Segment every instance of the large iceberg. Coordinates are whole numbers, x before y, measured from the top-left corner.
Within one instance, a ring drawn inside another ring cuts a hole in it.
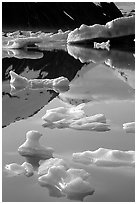
[[[14,92],[16,91],[14,90],[21,90],[25,88],[36,89],[51,89],[56,91],[57,92],[64,92],[69,90],[69,80],[66,78],[62,76],[54,79],[32,79],[28,80],[28,79],[19,75],[12,71],[10,71],[11,80],[10,81],[11,89],[11,93]]]
[[[42,134],[37,131],[33,130],[26,132],[26,140],[18,149],[18,153],[19,151],[20,155],[29,157],[34,157],[44,159],[48,159],[53,157],[53,153],[54,151],[53,149],[49,147],[46,147],[42,146],[39,142],[40,137],[41,139]]]
[[[90,26],[88,26],[83,24],[79,27],[81,28],[77,28],[69,33],[68,35],[67,42],[70,43],[78,42],[88,40],[97,39],[95,38],[110,39],[115,38],[132,35],[135,35],[135,16],[131,16],[129,17],[123,17],[115,19],[109,22],[104,25],[97,24]]]
[[[105,167],[115,167],[126,166],[133,167],[135,164],[135,152],[133,151],[126,151],[114,150],[102,148],[100,148],[94,151],[88,151],[76,153],[73,153],[73,157],[72,155],[73,161],[82,163],[88,165],[93,165]]]

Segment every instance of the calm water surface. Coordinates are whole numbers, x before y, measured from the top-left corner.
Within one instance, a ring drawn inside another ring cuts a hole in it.
[[[129,167],[111,168],[91,167],[72,162],[72,153],[77,152],[81,152],[87,150],[93,151],[101,147],[105,148],[123,150],[135,150],[135,138],[133,133],[126,133],[122,127],[123,123],[135,121],[135,103],[134,96],[135,92],[134,85],[135,69],[133,52],[126,52],[118,50],[95,50],[91,48],[58,46],[50,48],[43,48],[40,50],[18,51],[3,52],[3,141],[3,202],[45,202],[49,201],[58,202],[68,202],[80,200],[80,198],[74,199],[70,199],[65,197],[61,197],[56,193],[54,193],[45,187],[41,187],[37,180],[37,176],[33,176],[29,178],[23,176],[9,177],[4,170],[5,165],[11,163],[17,163],[22,164],[26,159],[20,156],[17,151],[18,147],[25,141],[25,135],[28,130],[37,130],[42,133],[41,144],[54,148],[55,156],[66,159],[71,167],[83,168],[91,174],[92,178],[90,182],[95,188],[95,193],[84,198],[84,201],[96,201],[100,202],[115,201],[131,202],[134,201],[135,192],[134,183],[134,169]],[[42,127],[42,117],[48,109],[64,106],[81,104],[86,103],[84,109],[87,115],[93,115],[99,113],[104,113],[108,121],[111,126],[111,130],[107,132],[82,131],[67,129],[50,129]],[[10,69],[19,74],[28,78],[55,78],[61,76],[67,77],[70,82],[70,91],[59,94],[51,90],[23,90],[11,96],[9,81],[10,80],[9,73]]]

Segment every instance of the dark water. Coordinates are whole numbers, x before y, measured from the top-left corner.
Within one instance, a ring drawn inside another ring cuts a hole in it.
[[[53,192],[53,189],[49,189],[45,187],[41,187],[38,182],[36,176],[28,178],[24,176],[9,177],[4,170],[5,165],[13,162],[21,164],[25,161],[25,158],[20,156],[17,151],[18,147],[24,142],[26,132],[30,130],[37,130],[43,134],[41,141],[43,145],[52,147],[55,151],[55,156],[62,158],[68,161],[70,167],[83,168],[91,174],[92,178],[91,183],[96,188],[95,193],[84,198],[84,201],[106,202],[117,201],[130,202],[134,201],[135,194],[134,181],[134,169],[122,167],[118,168],[106,168],[85,166],[72,162],[72,153],[77,152],[81,152],[87,150],[95,150],[101,147],[105,148],[123,150],[135,150],[135,135],[132,133],[126,133],[122,127],[123,123],[135,121],[135,102],[134,98],[135,92],[134,82],[135,78],[135,64],[134,53],[126,51],[116,50],[96,50],[91,48],[68,46],[65,45],[61,46],[54,46],[49,47],[45,47],[39,50],[34,49],[24,50],[15,50],[3,51],[2,84],[3,97],[2,102],[3,116],[2,120],[3,126],[3,194],[3,202],[67,202],[80,200],[80,198],[72,198],[60,197],[57,192]],[[110,132],[101,132],[79,131],[68,129],[50,129],[42,127],[42,117],[48,109],[72,104],[77,105],[85,102],[85,112],[89,115],[100,113],[104,113],[111,127]],[[10,78],[9,73],[10,69],[21,75],[27,77],[28,79],[37,78],[41,79],[48,78],[50,79],[62,76],[69,78],[70,83],[70,91],[59,94],[52,90],[23,90],[11,95],[9,82]]]

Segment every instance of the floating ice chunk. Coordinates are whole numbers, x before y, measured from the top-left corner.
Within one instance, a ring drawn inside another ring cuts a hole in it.
[[[29,177],[33,175],[34,173],[33,166],[29,163],[25,162],[20,166],[24,167],[26,172],[25,175]]]
[[[41,135],[38,131],[32,130],[30,131],[28,131],[26,135],[26,141],[18,148],[18,152],[23,156],[27,156],[34,157],[34,156],[38,158],[44,159],[48,159],[52,157],[54,156],[52,155],[54,151],[53,149],[49,147],[45,147],[40,144],[39,141],[39,140],[42,135],[42,133]]]
[[[12,89],[22,89],[26,88],[35,89],[52,89],[56,91],[57,92],[64,92],[69,90],[69,80],[67,78],[63,77],[61,77],[53,79],[32,79],[28,80],[27,78],[20,76],[14,72],[12,71],[10,71],[11,81],[10,79],[10,84]]]
[[[75,107],[60,107],[53,109],[48,110],[47,109],[46,114],[41,118],[45,121],[53,123],[53,122],[62,120],[63,119],[68,119],[66,120],[74,119],[78,119],[84,116],[85,116],[85,112],[81,109],[85,106],[85,104],[81,104]]]
[[[76,122],[69,125],[69,127],[73,129],[79,130],[83,130],[96,131],[100,132],[105,131],[109,131],[110,129],[109,125],[107,124],[102,123],[98,122],[94,122],[81,124],[77,124]]]
[[[48,167],[48,171],[46,171],[44,175],[40,176],[38,179],[40,183],[41,184],[46,186],[47,184],[55,186],[57,188],[68,197],[77,197],[77,200],[79,196],[83,198],[88,195],[92,195],[95,190],[94,189],[89,182],[88,179],[90,176],[91,175],[84,170],[82,169],[70,169],[66,170],[63,165],[55,166],[54,165],[49,168]]]
[[[131,17],[123,17],[115,19],[109,22],[105,25],[96,24],[91,26],[83,25],[80,26],[80,28],[77,28],[69,33],[68,36],[67,41],[68,43],[81,41],[93,39],[98,38],[107,38],[111,39],[111,38],[124,36],[133,35],[135,34],[135,17],[133,16],[129,16]]]
[[[99,49],[105,49],[109,51],[110,47],[110,40],[106,41],[108,42],[104,42],[100,43],[94,42],[94,48]]]
[[[18,164],[14,163],[10,164],[8,164],[5,166],[5,170],[9,173],[9,175],[17,176],[15,175],[22,175],[26,173],[25,168],[22,166]]]
[[[129,123],[125,123],[123,124],[123,128],[126,132],[127,133],[135,133],[135,122],[131,122]]]
[[[52,129],[55,128],[70,128],[78,130],[82,130],[97,131],[106,131],[110,130],[109,126],[110,125],[106,124],[106,119],[104,115],[105,114],[97,114],[92,116],[86,117],[84,112],[80,109],[80,111],[78,107],[82,107],[82,105],[80,105],[76,108],[65,108],[61,107],[49,110],[48,109],[46,113],[42,118],[45,122],[43,125],[43,127],[48,127]]]
[[[90,165],[91,164],[93,164],[97,166],[108,167],[112,167],[129,166],[134,166],[135,160],[135,152],[133,151],[126,151],[114,150],[102,148],[100,148],[94,151],[88,151],[77,153],[73,153],[73,161],[74,161]]]
[[[51,158],[45,161],[41,164],[40,165],[38,170],[38,174],[41,175],[47,174],[49,169],[54,166],[56,167],[61,166],[66,170],[69,168],[67,164],[63,159],[55,158]]]
[[[9,174],[10,175],[14,176],[19,175],[26,175],[28,177],[32,176],[34,173],[32,165],[29,163],[25,162],[21,165],[15,163],[9,164],[5,166],[5,169]]]

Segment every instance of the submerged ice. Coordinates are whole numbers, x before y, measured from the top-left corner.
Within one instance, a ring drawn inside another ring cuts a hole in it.
[[[88,165],[92,165],[91,164],[98,166],[107,167],[113,167],[128,166],[133,167],[135,164],[135,152],[133,151],[128,151],[114,150],[102,148],[100,148],[94,151],[86,151],[77,153],[73,153],[72,157],[73,159],[73,161],[81,163]]]

